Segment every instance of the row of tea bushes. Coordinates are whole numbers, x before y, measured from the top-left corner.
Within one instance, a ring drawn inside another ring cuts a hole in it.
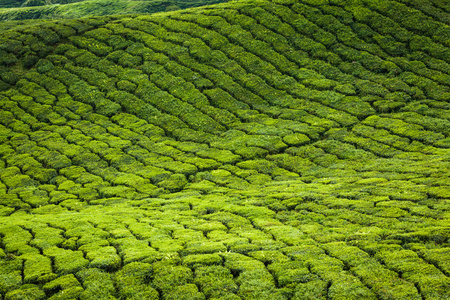
[[[391,216],[375,216],[368,214],[363,200],[348,200],[349,206],[343,206],[343,199],[334,202],[326,198],[321,201],[315,200],[325,193],[326,184],[311,184],[306,193],[302,184],[293,184],[281,193],[272,184],[258,190],[229,191],[230,196],[214,193],[204,198],[192,192],[158,199],[146,199],[135,203],[111,202],[109,206],[94,208],[86,206],[78,212],[60,216],[53,214],[29,216],[20,213],[11,216],[9,224],[2,224],[0,235],[2,248],[2,276],[9,281],[2,281],[1,290],[8,298],[32,288],[37,294],[56,297],[63,290],[68,289],[67,293],[88,299],[97,293],[119,297],[138,292],[158,300],[158,295],[168,298],[185,293],[199,297],[220,297],[236,295],[244,299],[257,299],[277,295],[277,299],[300,297],[303,292],[313,297],[350,297],[355,294],[368,298],[419,297],[419,291],[427,298],[445,294],[446,264],[437,261],[432,254],[445,253],[448,249],[448,231],[438,229],[439,219],[430,224],[430,217],[423,217],[422,232],[406,239],[400,236],[417,227],[417,220],[400,222]],[[440,242],[425,242],[430,233]],[[339,189],[339,184],[329,184],[329,188]],[[413,269],[407,264],[416,264],[418,269]],[[303,190],[303,199],[296,197]],[[98,286],[103,278],[107,284]],[[400,259],[393,259],[391,254],[396,254]],[[411,272],[411,278],[406,278],[406,272]],[[374,268],[378,277],[374,281]],[[29,284],[18,289],[23,282]]]
[[[183,1],[179,0],[172,2],[161,2],[148,0],[136,1],[132,3],[125,1],[95,0],[86,1],[82,0],[58,1],[32,0],[26,1],[6,1],[0,5],[0,20],[4,20],[53,19],[64,19],[79,18],[93,16],[105,16],[119,14],[148,13],[148,14],[189,8],[219,3],[224,1],[215,0]]]

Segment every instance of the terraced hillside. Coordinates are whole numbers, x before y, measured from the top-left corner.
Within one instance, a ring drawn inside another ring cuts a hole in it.
[[[0,21],[12,21],[34,19],[63,19],[120,14],[146,14],[158,12],[170,11],[225,2],[225,0],[136,0],[97,0],[53,1],[49,0],[35,1],[24,1],[20,7],[10,6],[16,4],[20,4],[20,2],[14,1],[10,2],[3,0],[6,3],[0,3]],[[5,26],[4,22],[0,23],[0,30]],[[70,2],[65,4],[59,2]],[[30,6],[30,2],[35,5]],[[14,23],[7,25],[14,25]]]
[[[0,4],[0,8],[5,8],[34,7],[41,6],[60,5],[64,5],[76,3],[81,2],[86,2],[101,1],[99,0],[3,0]],[[129,2],[133,2],[137,4],[140,2],[149,2],[153,0],[117,0],[116,3],[125,1]],[[183,0],[168,0],[166,1],[159,1],[160,3],[171,2],[175,4]],[[202,0],[196,1],[192,0],[190,4],[194,4],[202,2],[206,3],[211,0]],[[106,0],[103,1],[107,3]]]
[[[0,36],[0,299],[431,299],[450,299],[450,56],[449,5],[448,1],[376,0],[248,0],[155,15],[110,16],[51,22],[4,31]]]

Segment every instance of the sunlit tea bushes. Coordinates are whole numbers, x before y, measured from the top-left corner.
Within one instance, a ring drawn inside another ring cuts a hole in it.
[[[112,16],[23,24],[0,33],[0,299],[437,299],[449,298],[450,200],[449,105],[448,6],[438,0],[425,4],[418,1],[335,1],[247,0],[198,9],[153,15]]]
[[[6,1],[0,5],[0,18],[3,20],[51,19],[79,18],[86,16],[101,16],[115,14],[148,13],[152,13],[176,10],[213,4],[222,2],[224,1],[207,0],[209,1],[188,1],[162,2],[145,0],[141,1],[133,1],[136,3],[130,3],[127,1],[119,1],[99,0],[91,1],[79,0],[61,1],[57,0],[53,1],[29,0],[27,1]],[[15,26],[17,23],[13,23],[8,26]],[[19,25],[23,22],[18,22]]]

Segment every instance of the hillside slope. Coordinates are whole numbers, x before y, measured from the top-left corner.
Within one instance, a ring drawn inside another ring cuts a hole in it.
[[[3,0],[0,4],[0,8],[18,8],[43,6],[58,5],[62,5],[71,4],[79,2],[91,2],[94,0]],[[123,1],[132,2],[140,2],[145,1],[149,2],[153,0],[119,0],[115,2],[119,2]],[[173,3],[177,2],[177,0],[172,0],[172,4]],[[196,2],[192,1],[190,2],[194,3]]]
[[[450,55],[449,5],[446,1],[328,0],[249,0],[152,15],[109,16],[45,22],[0,33],[0,299],[449,299],[450,293]]]
[[[0,8],[0,20],[3,21],[47,19],[65,19],[118,14],[139,14],[169,11],[214,4],[224,2],[224,0],[200,0],[196,1],[188,0],[144,0],[140,1],[136,0],[86,0],[82,1],[77,1],[62,5],[58,3],[53,2],[53,4],[34,6],[29,6],[9,8]],[[0,26],[5,26],[1,22]]]

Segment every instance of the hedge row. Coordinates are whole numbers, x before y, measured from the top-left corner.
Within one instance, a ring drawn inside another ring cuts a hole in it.
[[[324,194],[324,183],[310,184],[306,192],[302,183],[296,183],[279,193],[278,188],[269,185],[246,196],[251,190],[241,191],[240,198],[214,193],[205,198],[193,193],[162,199],[149,199],[117,207],[118,203],[97,209],[86,207],[78,213],[61,218],[53,213],[28,217],[24,220],[23,215],[11,216],[9,224],[3,223],[0,232],[2,240],[2,278],[8,278],[7,282],[2,281],[1,292],[11,297],[15,293],[25,293],[24,289],[33,288],[35,293],[54,297],[60,290],[89,299],[96,293],[115,296],[139,292],[155,298],[186,293],[198,294],[197,298],[235,294],[246,299],[255,299],[275,294],[283,300],[306,292],[312,297],[330,296],[335,297],[348,297],[355,294],[366,297],[420,297],[414,283],[420,284],[420,293],[431,296],[445,294],[445,277],[441,272],[446,270],[445,263],[431,264],[439,253],[427,249],[419,242],[431,235],[444,242],[448,237],[444,227],[438,228],[439,220],[431,224],[429,217],[421,227],[423,232],[406,230],[405,222],[399,222],[391,216],[371,216],[366,210],[371,202],[384,203],[393,202],[375,198],[371,201],[349,199],[352,210],[342,210],[344,198],[333,201]],[[400,279],[398,274],[406,274],[404,270],[411,263],[434,279],[434,286],[429,289],[424,284],[432,282],[422,275]],[[391,258],[392,254],[405,252],[409,264]],[[354,224],[336,228],[337,221],[350,221]],[[414,251],[400,250],[402,241]],[[438,248],[444,254],[446,242]],[[336,190],[339,194],[339,184],[331,184]],[[384,259],[383,265],[376,258]],[[375,281],[373,269],[377,270]],[[418,223],[412,219],[406,222]],[[248,204],[242,205],[243,198]],[[134,217],[138,211],[139,219]]]

